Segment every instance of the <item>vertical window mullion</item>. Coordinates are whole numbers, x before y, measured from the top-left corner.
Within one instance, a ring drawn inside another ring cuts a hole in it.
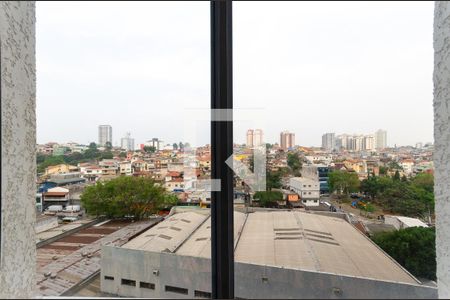
[[[234,257],[233,202],[233,172],[224,162],[233,154],[233,127],[232,114],[227,114],[229,118],[218,120],[213,118],[217,110],[226,110],[230,113],[233,109],[232,98],[232,1],[211,1],[211,118],[211,180],[220,180],[220,191],[212,190],[211,195],[211,230],[212,298],[217,299],[234,299]]]

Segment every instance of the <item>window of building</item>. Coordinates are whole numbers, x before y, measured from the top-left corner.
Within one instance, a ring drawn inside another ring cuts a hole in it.
[[[136,282],[135,280],[125,279],[121,279],[121,284],[124,285],[131,286],[135,287],[136,286]]]
[[[114,277],[112,276],[104,276],[105,281],[106,280],[110,280],[113,281],[114,279]]]
[[[141,289],[142,288],[154,290],[155,288],[155,284],[153,283],[143,282],[141,281],[139,285]]]
[[[188,289],[179,287],[171,286],[166,285],[165,287],[165,291],[174,293],[187,295],[188,293]]]
[[[202,298],[206,298],[210,299],[212,295],[211,294],[210,292],[207,292],[195,290],[194,293],[194,297]]]

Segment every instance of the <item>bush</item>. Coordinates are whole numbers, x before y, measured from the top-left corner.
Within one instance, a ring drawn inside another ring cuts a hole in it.
[[[436,280],[436,261],[435,238],[435,229],[433,228],[412,227],[409,228],[387,233],[381,233],[374,236],[372,240],[399,263],[415,276],[425,278],[432,280]]]

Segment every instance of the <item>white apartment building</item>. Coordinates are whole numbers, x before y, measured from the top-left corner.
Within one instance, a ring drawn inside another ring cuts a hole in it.
[[[299,177],[294,177],[290,179],[289,184],[291,190],[299,195],[302,202],[305,206],[319,206],[320,192],[320,185],[318,180],[314,180],[309,178]]]
[[[373,135],[365,135],[363,139],[363,147],[361,147],[365,150],[374,150],[375,148],[375,139]]]
[[[324,133],[326,134],[322,135],[322,148],[328,151],[331,151],[336,148],[335,133]]]
[[[254,129],[249,129],[248,131],[247,129],[246,144],[249,147],[256,147],[262,145],[264,142],[262,129],[258,129],[252,130]]]
[[[378,149],[383,149],[387,147],[387,131],[385,130],[379,129],[379,130],[375,132],[375,148]]]
[[[99,125],[98,130],[98,144],[101,146],[105,146],[107,142],[111,143],[112,146],[112,127],[109,125]]]
[[[125,137],[121,139],[121,148],[128,151],[134,151],[134,139],[130,137],[130,133],[128,132]]]

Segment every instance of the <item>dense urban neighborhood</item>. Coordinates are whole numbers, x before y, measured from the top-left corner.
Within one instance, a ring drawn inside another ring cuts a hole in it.
[[[288,131],[280,132],[280,143],[264,143],[264,132],[260,129],[249,129],[246,136],[246,144],[235,144],[233,159],[242,163],[253,173],[255,168],[255,152],[258,147],[265,149],[265,190],[254,191],[244,176],[235,173],[234,186],[234,210],[246,213],[260,210],[307,213],[343,218],[353,229],[370,238],[411,273],[427,283],[435,281],[434,237],[433,145],[419,143],[414,146],[388,147],[386,131],[380,130],[373,135],[355,135],[327,133],[322,136],[322,147],[304,147],[295,144],[295,134]],[[174,211],[185,213],[198,209],[208,211],[211,203],[211,145],[193,147],[188,142],[166,143],[157,137],[136,146],[128,133],[121,141],[121,147],[112,147],[112,127],[103,124],[99,128],[99,141],[84,145],[72,142],[63,144],[53,143],[38,145],[37,162],[38,190],[36,196],[36,207],[39,219],[45,224],[43,232],[55,230],[62,226],[72,226],[83,228],[88,224],[109,220],[110,224],[117,222],[144,222],[143,229],[173,217]],[[423,230],[406,243],[419,242],[422,255],[413,252],[405,254],[402,249],[394,247],[399,238],[408,239],[418,230]],[[55,290],[42,287],[43,295],[56,295]],[[102,278],[102,292],[111,292]],[[138,296],[143,294],[120,292],[124,296]],[[47,242],[43,239],[38,241],[38,245]],[[401,234],[408,229],[410,234]]]

